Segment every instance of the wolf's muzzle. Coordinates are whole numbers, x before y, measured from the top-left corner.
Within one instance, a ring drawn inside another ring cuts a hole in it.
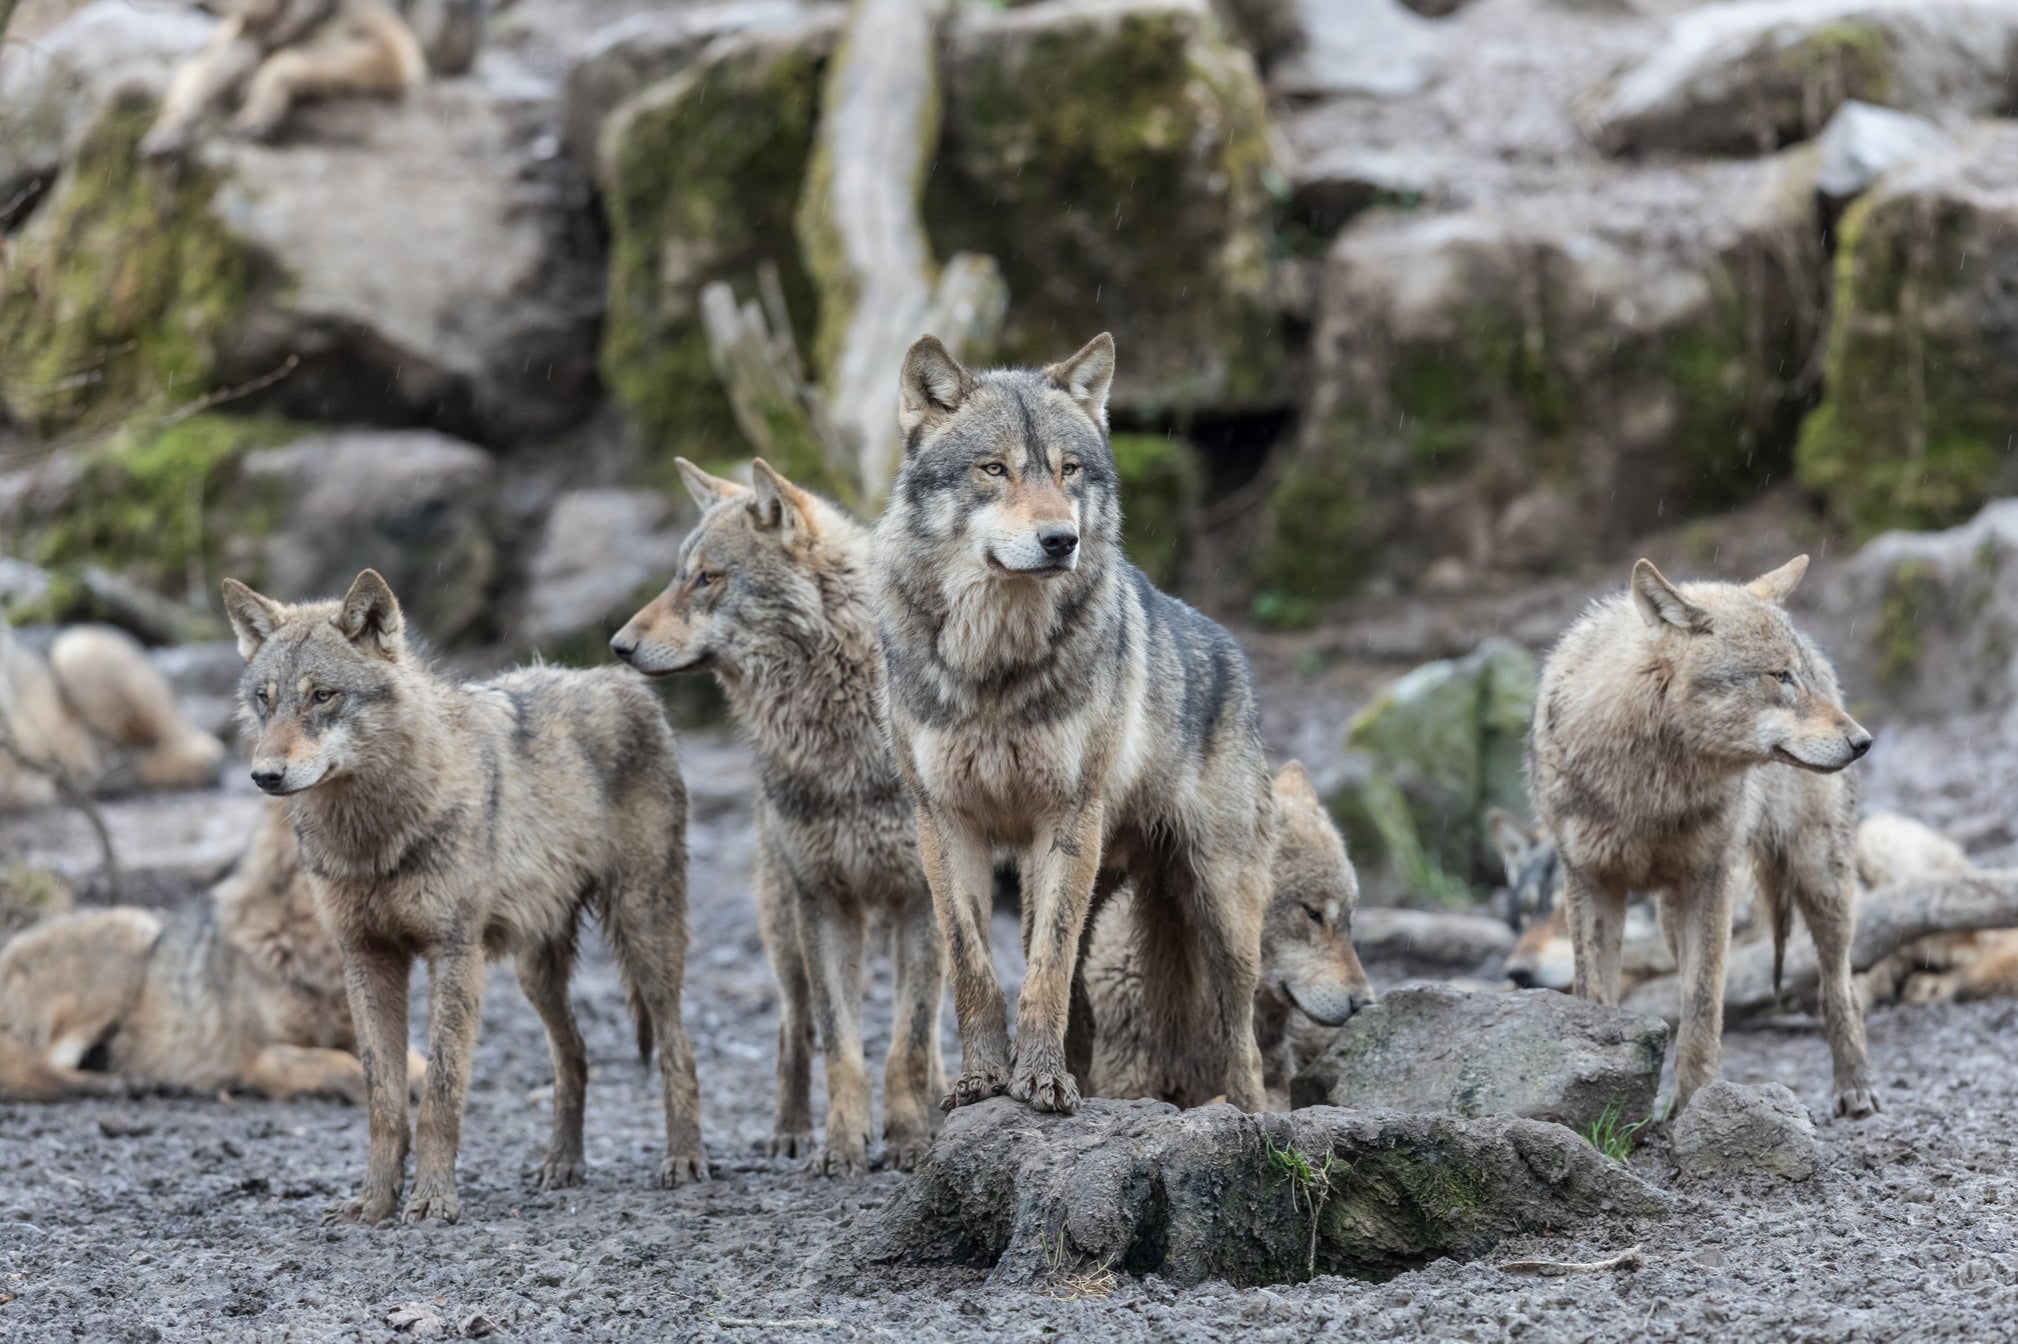
[[[282,794],[285,777],[285,770],[255,769],[251,771],[251,779],[262,792],[272,795]]]
[[[1075,529],[1068,527],[1055,527],[1042,529],[1038,535],[1040,545],[1046,555],[1055,560],[1061,560],[1071,555],[1078,545],[1078,535]]]

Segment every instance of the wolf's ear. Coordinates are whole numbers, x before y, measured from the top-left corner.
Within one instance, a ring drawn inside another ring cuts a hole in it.
[[[900,432],[908,439],[916,428],[955,412],[977,385],[976,381],[936,336],[928,334],[920,337],[907,351],[900,375],[900,397],[898,413]]]
[[[1103,331],[1069,359],[1045,368],[1045,374],[1056,386],[1065,391],[1103,428],[1107,425],[1107,401],[1115,369],[1116,356],[1114,338]]]
[[[1300,760],[1292,760],[1283,767],[1274,781],[1273,790],[1278,798],[1284,800],[1300,800],[1319,806],[1323,806],[1314,784]]]
[[[1804,575],[1809,563],[1809,557],[1803,553],[1776,569],[1753,580],[1746,586],[1748,592],[1766,601],[1781,603],[1792,593]]]
[[[1631,587],[1635,603],[1644,621],[1650,626],[1668,625],[1692,633],[1707,633],[1711,627],[1711,616],[1706,610],[1686,600],[1648,559],[1640,558],[1632,571]]]
[[[752,488],[748,508],[761,528],[782,530],[788,533],[809,534],[815,529],[807,493],[786,479],[761,457],[752,462]]]
[[[403,617],[397,600],[388,584],[377,571],[367,568],[358,575],[342,602],[336,620],[337,628],[351,641],[390,660],[396,659],[403,645]]]
[[[704,511],[722,500],[745,493],[746,488],[736,482],[711,475],[683,457],[675,457],[675,464],[690,495],[698,506]]]
[[[1508,810],[1496,806],[1488,809],[1487,818],[1490,837],[1505,869],[1509,882],[1514,881],[1540,841],[1540,831],[1527,826]]]
[[[284,610],[281,605],[257,593],[238,580],[226,577],[221,584],[222,599],[228,619],[236,637],[239,652],[245,660],[250,661],[282,622]]]

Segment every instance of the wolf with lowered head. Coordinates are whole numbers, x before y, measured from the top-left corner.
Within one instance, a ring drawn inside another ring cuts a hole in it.
[[[1541,669],[1528,758],[1529,784],[1540,822],[1557,843],[1574,957],[1574,992],[1603,1004],[1619,1002],[1624,919],[1630,892],[1656,893],[1683,985],[1674,1112],[1719,1073],[1724,987],[1737,863],[1752,864],[1763,921],[1773,930],[1777,960],[1797,909],[1817,946],[1823,1019],[1832,1057],[1837,1113],[1859,1118],[1876,1110],[1861,1012],[1850,978],[1854,927],[1856,779],[1844,770],[1867,753],[1873,738],[1844,711],[1833,668],[1781,608],[1808,566],[1803,555],[1745,585],[1717,582],[1672,584],[1645,558],[1635,565],[1629,590],[1598,601],[1568,629]]]
[[[911,1170],[932,1140],[933,1103],[945,1087],[939,1045],[939,1009],[944,979],[941,946],[912,822],[881,723],[882,658],[869,591],[869,533],[839,508],[795,486],[759,458],[753,465],[753,487],[717,478],[678,458],[678,467],[703,516],[682,546],[678,570],[665,590],[626,624],[611,641],[616,654],[646,674],[711,673],[718,677],[758,764],[756,891],[761,931],[782,995],[773,1155],[812,1156],[812,1168],[835,1176],[865,1173],[872,1109],[862,1041],[862,952],[869,914],[884,911],[892,929],[895,968],[894,1023],[885,1072],[886,1162]],[[816,1155],[811,1148],[810,1065],[816,1032],[824,1051],[828,1102],[825,1142]]]
[[[1042,1110],[1074,1111],[1092,1051],[1091,1015],[1080,964],[1092,912],[1125,879],[1133,888],[1129,934],[1144,972],[1146,1037],[1158,1048],[1171,1101],[1196,1105],[1220,1094],[1246,1110],[1265,1104],[1252,1016],[1276,822],[1250,671],[1239,647],[1218,625],[1156,589],[1122,554],[1117,476],[1106,425],[1115,344],[1103,333],[1066,361],[1044,368],[970,373],[929,335],[909,349],[899,383],[905,455],[874,542],[890,738],[915,810],[919,849],[947,946],[964,1060],[947,1107],[1005,1092]],[[991,873],[1006,858],[1020,874],[1027,962],[1012,1057],[1005,1001],[990,954]]]
[[[286,606],[227,578],[223,599],[246,663],[240,712],[251,741],[251,776],[266,794],[286,798],[319,913],[343,953],[347,990],[366,1075],[370,1148],[360,1197],[332,1208],[331,1217],[375,1224],[393,1214],[403,1187],[409,1140],[405,1075],[409,970],[416,956],[429,962],[429,1047],[407,1221],[458,1219],[455,1165],[487,959],[512,955],[520,983],[547,1028],[555,1076],[553,1132],[536,1180],[543,1190],[580,1183],[587,1057],[567,995],[583,913],[599,915],[631,1001],[641,1051],[658,1043],[668,1133],[659,1185],[705,1177],[693,1053],[679,1014],[685,951],[686,803],[673,734],[650,688],[625,669],[522,668],[484,683],[455,683],[435,673],[407,638],[400,606],[383,577],[366,569],[342,599]]]

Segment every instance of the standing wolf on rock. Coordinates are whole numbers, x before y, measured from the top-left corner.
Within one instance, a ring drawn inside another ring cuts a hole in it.
[[[641,1051],[659,1042],[668,1149],[655,1179],[662,1186],[705,1177],[693,1052],[679,1013],[685,955],[686,801],[673,734],[653,693],[627,671],[522,668],[485,683],[457,684],[436,675],[406,639],[399,603],[379,573],[363,570],[342,600],[285,606],[227,578],[223,599],[247,666],[240,692],[254,782],[269,795],[286,797],[318,908],[344,955],[346,984],[367,1078],[370,1142],[361,1196],[332,1208],[331,1217],[377,1224],[395,1211],[409,1146],[405,1076],[409,972],[415,955],[429,960],[429,1067],[419,1112],[416,1172],[406,1220],[459,1217],[454,1169],[488,958],[512,954],[520,983],[547,1028],[555,1076],[553,1135],[536,1179],[542,1190],[580,1184],[587,1057],[567,995],[583,911],[599,914],[631,1001]]]
[[[862,1042],[862,948],[869,914],[887,912],[895,941],[895,1017],[885,1074],[886,1161],[901,1170],[912,1170],[932,1140],[933,1104],[945,1085],[938,1040],[944,962],[929,889],[919,863],[912,820],[881,724],[882,657],[868,591],[869,535],[840,509],[788,482],[760,458],[754,464],[754,489],[709,475],[682,458],[675,461],[704,516],[682,546],[678,570],[666,590],[629,621],[611,641],[617,655],[648,675],[710,671],[718,678],[755,750],[759,767],[757,893],[761,929],[781,993],[777,1104],[771,1152],[802,1157],[811,1152],[810,1058],[816,1030],[825,1054],[828,1106],[825,1143],[811,1165],[832,1176],[866,1172],[871,1103]]]
[[[1575,959],[1575,993],[1605,1004],[1618,1003],[1625,913],[1630,892],[1660,893],[1663,927],[1675,951],[1684,997],[1676,1051],[1677,1114],[1700,1086],[1717,1078],[1735,863],[1753,863],[1762,915],[1773,931],[1777,967],[1794,911],[1800,911],[1818,950],[1823,1018],[1832,1056],[1837,1112],[1859,1118],[1879,1108],[1869,1075],[1863,1020],[1850,978],[1855,906],[1854,839],[1858,784],[1843,770],[1868,752],[1872,737],[1842,710],[1834,670],[1816,647],[1796,630],[1781,605],[1808,567],[1804,555],[1746,585],[1703,581],[1675,587],[1645,558],[1634,567],[1630,591],[1598,601],[1568,629],[1542,668],[1528,756],[1529,783],[1540,820],[1558,844]]]
[[[1265,1104],[1253,1005],[1276,819],[1249,667],[1238,645],[1216,624],[1157,589],[1121,554],[1118,479],[1108,439],[1106,405],[1116,360],[1112,337],[1102,333],[1071,358],[1046,368],[969,373],[930,335],[913,344],[902,367],[899,420],[906,451],[875,541],[890,739],[916,814],[918,842],[950,959],[964,1070],[945,1106],[975,1102],[1003,1091],[1040,1109],[1073,1112],[1092,1052],[1091,1021],[1080,961],[1091,915],[1124,879],[1133,885],[1132,939],[1144,971],[1147,1021],[1176,1101],[1196,1105],[1218,1095],[1249,1111]],[[1021,879],[1027,961],[1012,1061],[1004,997],[989,950],[992,876],[998,858],[1014,859]]]

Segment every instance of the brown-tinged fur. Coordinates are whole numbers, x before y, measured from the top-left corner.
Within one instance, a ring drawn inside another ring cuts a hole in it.
[[[886,1162],[911,1170],[932,1139],[936,1100],[945,1087],[938,1035],[944,963],[929,889],[918,860],[914,826],[881,723],[882,656],[868,590],[869,535],[839,508],[795,486],[758,459],[753,490],[676,461],[704,516],[683,545],[678,570],[665,590],[625,625],[611,643],[617,655],[649,675],[712,672],[723,687],[758,762],[756,889],[764,941],[780,986],[779,1073],[772,1153],[812,1157],[812,1169],[835,1175],[865,1172],[871,1113],[861,1025],[862,950],[870,913],[886,914],[894,939],[895,1018],[885,1073]],[[811,1153],[810,1054],[815,1039],[824,1047],[828,1101],[825,1145]]]
[[[664,1186],[704,1176],[693,1053],[678,1007],[685,959],[686,803],[673,735],[651,690],[626,669],[523,668],[479,684],[442,679],[408,643],[398,601],[376,571],[364,570],[342,600],[285,606],[226,579],[224,602],[248,665],[240,691],[254,782],[287,802],[320,915],[344,954],[346,983],[368,1081],[370,1150],[360,1198],[337,1205],[331,1216],[377,1223],[396,1209],[409,1145],[403,1078],[410,964],[418,956],[429,962],[429,1071],[418,1115],[415,1179],[405,1218],[459,1217],[454,1169],[487,959],[512,955],[519,981],[547,1028],[555,1075],[553,1135],[535,1179],[546,1189],[582,1180],[582,1113],[588,1061],[567,994],[583,913],[599,915],[629,993],[642,1047],[658,1039],[668,1147],[655,1179]]]
[[[930,336],[911,347],[900,375],[900,424],[907,450],[874,543],[891,744],[916,812],[919,848],[946,944],[964,1060],[949,1106],[1005,1092],[1042,1110],[1074,1111],[1092,1047],[1090,1012],[1079,966],[1092,911],[1125,880],[1133,887],[1134,942],[1147,967],[1145,1013],[1170,1096],[1191,1105],[1221,1094],[1247,1110],[1265,1104],[1252,1018],[1276,824],[1251,677],[1241,649],[1219,626],[1157,590],[1120,552],[1118,480],[1107,435],[1106,400],[1114,369],[1114,343],[1106,334],[1051,368],[968,372]],[[993,871],[1006,858],[1019,870],[1028,971],[1019,997],[1013,1061],[1004,998],[989,951]]]
[[[1300,762],[1291,761],[1277,777],[1273,790],[1281,819],[1272,867],[1273,895],[1261,933],[1260,976],[1255,993],[1254,1028],[1270,1110],[1287,1110],[1289,1083],[1299,1069],[1324,1048],[1348,1018],[1375,997],[1350,939],[1358,892],[1356,875],[1339,832]],[[1145,997],[1142,964],[1129,942],[1131,892],[1124,886],[1098,918],[1087,952],[1085,976],[1094,1019],[1094,1043],[1089,1094],[1114,1097],[1159,1096],[1156,1045],[1146,1037],[1139,1008]]]
[[[222,19],[206,46],[177,69],[153,127],[140,145],[147,156],[178,154],[190,149],[201,121],[212,109],[234,99],[242,100],[229,126],[233,134],[265,140],[278,132],[294,102],[301,98],[352,95],[400,96],[426,78],[427,62],[417,38],[402,16],[382,0],[222,0],[213,6]]]
[[[1833,669],[1779,606],[1807,567],[1802,557],[1746,585],[1706,582],[1672,586],[1648,560],[1637,563],[1629,591],[1598,601],[1566,631],[1542,668],[1528,758],[1530,790],[1542,823],[1558,841],[1580,995],[1608,1005],[1619,1002],[1624,913],[1631,892],[1656,893],[1683,983],[1683,1011],[1677,1039],[1677,1113],[1719,1070],[1724,981],[1736,863],[1752,863],[1763,915],[1780,947],[1795,909],[1801,912],[1818,949],[1822,1006],[1839,1113],[1862,1117],[1877,1109],[1849,964],[1854,918],[1853,834],[1857,788],[1845,768],[1868,751],[1872,738],[1843,711]]]
[[[196,788],[215,783],[226,752],[219,739],[193,726],[180,711],[165,680],[130,636],[105,626],[75,626],[57,635],[46,659],[19,643],[0,615],[0,810],[43,806],[58,800],[56,777],[63,774],[88,791],[103,794],[139,788]]]
[[[0,1099],[47,1101],[144,1089],[247,1090],[278,1099],[313,1095],[364,1103],[365,1083],[344,991],[342,957],[317,920],[286,809],[269,805],[243,857],[200,912],[169,916],[123,906],[57,917],[23,932],[0,950]],[[409,1056],[409,1082],[420,1077],[419,1056]]]

